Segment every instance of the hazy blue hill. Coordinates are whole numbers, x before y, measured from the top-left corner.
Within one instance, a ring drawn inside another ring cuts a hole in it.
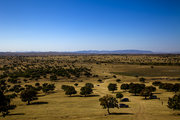
[[[103,50],[105,51],[92,50],[89,50],[85,51],[77,51],[74,53],[82,53],[86,54],[84,53],[89,54],[153,54],[153,52],[152,51],[138,50],[117,50],[109,51]]]

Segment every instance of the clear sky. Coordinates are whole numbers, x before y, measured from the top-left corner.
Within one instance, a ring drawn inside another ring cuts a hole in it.
[[[119,50],[128,49],[149,50],[161,52],[169,52],[180,51],[180,0],[0,0],[0,51],[67,51],[90,50]]]

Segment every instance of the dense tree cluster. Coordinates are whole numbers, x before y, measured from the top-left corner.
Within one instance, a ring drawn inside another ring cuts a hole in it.
[[[158,83],[159,89],[164,89],[170,92],[176,92],[180,91],[180,83],[174,83],[176,84],[168,83],[160,83],[159,85]]]

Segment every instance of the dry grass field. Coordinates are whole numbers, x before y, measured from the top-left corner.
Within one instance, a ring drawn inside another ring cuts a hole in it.
[[[65,56],[25,56],[23,57],[1,56],[0,61],[0,72],[2,76],[5,73],[13,73],[20,70],[25,71],[30,68],[37,69],[41,68],[44,69],[48,66],[57,68],[57,65],[66,69],[71,68],[75,68],[84,67],[89,69],[92,76],[88,77],[84,75],[77,77],[73,75],[70,77],[57,76],[57,80],[55,81],[50,80],[51,74],[47,74],[46,77],[41,76],[37,78],[28,78],[20,77],[16,78],[19,82],[15,84],[24,86],[26,84],[33,85],[38,82],[42,85],[44,82],[50,83],[54,83],[56,87],[54,91],[46,94],[40,91],[38,95],[38,100],[32,101],[32,105],[26,105],[26,103],[21,101],[20,96],[19,98],[20,93],[18,93],[18,97],[12,100],[12,104],[15,104],[17,106],[14,110],[10,110],[10,114],[5,117],[0,117],[0,120],[70,120],[142,120],[180,120],[180,111],[175,111],[167,107],[168,98],[173,96],[175,92],[167,92],[166,90],[160,89],[156,86],[157,90],[153,93],[160,99],[154,99],[144,100],[144,97],[140,96],[135,96],[128,92],[120,89],[121,84],[134,82],[135,83],[140,83],[138,78],[142,77],[146,78],[145,86],[151,86],[153,81],[160,81],[166,83],[180,83],[180,65],[180,56],[178,55],[173,56],[149,55],[124,55],[120,56],[116,55],[75,55],[77,56],[69,55]],[[100,106],[99,98],[108,94],[115,96],[117,92],[122,92],[125,98],[129,98],[130,102],[126,102],[125,104],[129,105],[129,108],[118,108],[110,109],[112,114],[108,115],[106,109],[102,109],[102,106]],[[93,93],[91,96],[85,97],[80,96],[80,88],[86,84],[85,83],[94,83]],[[77,94],[71,97],[67,96],[61,88],[62,85],[69,85],[74,86],[76,90],[77,90]],[[119,88],[114,93],[110,92],[107,87],[109,83],[116,83]],[[118,78],[122,81],[118,83],[116,81]],[[78,83],[79,85],[75,87],[73,83]],[[24,82],[23,79],[27,79],[28,82]],[[102,83],[97,82],[101,78]],[[14,83],[9,83],[12,87]],[[2,79],[8,80],[8,77]],[[116,75],[116,78],[113,76]]]

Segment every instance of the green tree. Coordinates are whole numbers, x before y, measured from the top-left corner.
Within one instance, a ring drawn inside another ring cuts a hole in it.
[[[67,95],[70,95],[71,97],[72,94],[76,94],[77,92],[73,86],[69,86],[65,91],[66,96]]]
[[[118,107],[118,103],[117,99],[112,96],[108,95],[104,96],[103,97],[99,99],[101,107],[102,105],[103,107],[103,109],[107,109],[108,114],[111,114],[109,109],[112,108],[120,108]]]
[[[120,98],[119,99],[123,98],[123,94],[121,92],[117,92],[119,93],[116,93],[116,98]]]
[[[129,89],[129,84],[122,84],[121,87],[121,89],[125,90]]]
[[[90,87],[85,86],[80,89],[81,90],[80,94],[85,96],[86,97],[88,95],[93,93],[93,91],[91,87]]]
[[[108,90],[114,92],[116,89],[117,91],[117,84],[110,83],[108,86]]]
[[[122,81],[120,79],[116,79],[117,84],[118,83]]]
[[[86,83],[85,86],[87,87],[94,88],[94,85],[91,83]]]
[[[10,105],[11,100],[9,96],[5,96],[3,92],[1,90],[0,93],[0,112],[1,112],[3,117],[4,117],[9,114],[9,110],[12,109],[13,109],[17,106],[13,105]]]
[[[176,110],[180,110],[180,94],[177,94],[175,95],[171,98],[169,98],[168,103],[168,107],[171,109]]]
[[[141,82],[145,82],[146,79],[142,77],[143,78],[139,78],[140,83]]]
[[[130,85],[129,83],[129,88],[130,88],[129,92],[131,93],[135,93],[133,94],[136,95],[142,91],[144,88],[145,90],[145,85],[143,84],[137,84],[131,83]]]
[[[73,84],[77,87],[78,85],[78,83]]]
[[[39,99],[37,97],[37,91],[35,89],[29,88],[31,89],[26,89],[21,92],[20,97],[23,102],[29,102],[27,104],[29,105],[31,101]]]
[[[145,89],[147,88],[143,89],[140,93],[140,95],[145,97],[146,100],[149,95],[150,97],[152,93],[151,93],[150,89]]]
[[[42,87],[42,91],[45,93],[49,93],[47,92],[52,91],[55,89],[55,85],[53,84],[44,83]]]
[[[55,75],[51,75],[50,78],[51,81],[56,81],[57,80],[57,76]]]
[[[65,90],[70,86],[66,85],[62,85],[61,88],[63,91],[67,91]]]

